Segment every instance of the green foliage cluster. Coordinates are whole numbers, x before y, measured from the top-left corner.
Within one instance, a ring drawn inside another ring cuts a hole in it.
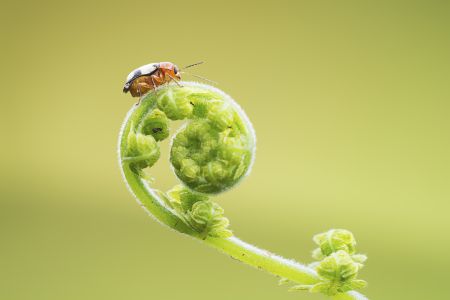
[[[321,280],[313,285],[297,285],[291,288],[291,290],[307,290],[313,293],[322,293],[329,296],[333,296],[337,294],[365,287],[368,284],[363,280],[357,278],[359,271],[362,267],[367,258],[364,254],[356,254],[356,241],[353,235],[350,231],[342,229],[333,229],[326,232],[315,235],[312,240],[319,246],[313,252],[313,258],[318,261],[309,265],[316,270]]]
[[[119,152],[122,171],[129,187],[143,205],[157,220],[179,232],[195,237],[239,260],[283,278],[280,282],[293,284],[292,290],[306,290],[315,293],[319,292],[337,299],[367,299],[353,290],[365,287],[366,282],[357,278],[359,271],[363,266],[367,256],[356,253],[356,242],[351,232],[339,228],[313,236],[318,248],[313,251],[314,263],[305,266],[291,260],[287,260],[257,248],[234,237],[229,227],[229,221],[224,215],[224,210],[210,198],[233,187],[249,173],[253,161],[255,149],[255,138],[252,126],[240,109],[229,96],[218,90],[208,86],[188,82],[186,86],[168,85],[145,95],[139,105],[130,112],[122,129]],[[157,162],[160,156],[159,142],[169,138],[170,121],[186,119],[186,123],[172,138],[170,159],[174,172],[182,183],[165,192],[150,188],[149,168]]]
[[[225,238],[232,236],[232,232],[228,229],[229,221],[224,215],[224,210],[216,203],[210,200],[208,196],[204,194],[197,193],[181,185],[177,185],[171,190],[167,192],[169,203],[170,206],[175,209],[180,217],[190,226],[199,233],[202,238],[210,237]]]
[[[168,199],[167,203],[182,220],[202,237],[210,236],[224,238],[233,235],[228,228],[229,222],[220,206],[209,199],[208,194],[218,194],[236,185],[245,175],[250,168],[254,152],[254,136],[240,115],[238,108],[228,101],[225,94],[210,89],[206,89],[195,86],[180,87],[175,85],[170,85],[152,93],[146,95],[141,104],[136,110],[135,120],[130,125],[122,161],[129,164],[131,170],[142,177],[149,177],[144,175],[143,169],[153,166],[159,158],[160,152],[158,143],[169,136],[169,121],[187,119],[187,124],[179,130],[173,138],[170,153],[170,159],[174,172],[183,184],[176,187],[163,196]]]

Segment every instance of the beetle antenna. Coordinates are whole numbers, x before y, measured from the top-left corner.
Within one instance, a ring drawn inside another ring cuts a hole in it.
[[[199,65],[204,63],[205,62],[201,61],[199,62],[185,66],[186,67],[181,68],[181,70],[189,68],[194,66]]]
[[[197,78],[207,81],[214,84],[218,84],[217,82],[213,81],[201,76],[187,72],[185,71],[183,71],[180,73],[184,73]]]

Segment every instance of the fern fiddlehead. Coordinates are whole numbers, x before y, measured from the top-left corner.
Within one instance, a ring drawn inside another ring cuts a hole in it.
[[[207,85],[183,81],[183,87],[171,84],[165,86],[144,96],[140,105],[131,109],[126,118],[121,130],[119,141],[119,158],[123,176],[130,190],[145,209],[159,222],[179,232],[193,237],[243,262],[273,274],[281,278],[280,282],[293,285],[292,290],[307,290],[311,292],[320,292],[338,299],[367,299],[353,290],[364,286],[365,282],[356,278],[366,256],[356,254],[353,234],[344,230],[333,230],[315,237],[314,240],[319,247],[312,255],[318,261],[307,266],[260,249],[234,237],[223,209],[210,198],[235,186],[249,173],[254,160],[256,139],[252,125],[243,111],[229,96],[217,89]],[[165,192],[152,188],[146,171],[156,163],[160,155],[159,142],[169,137],[169,121],[186,120],[186,124],[180,128],[172,139],[170,154],[170,161],[173,171],[182,183]]]

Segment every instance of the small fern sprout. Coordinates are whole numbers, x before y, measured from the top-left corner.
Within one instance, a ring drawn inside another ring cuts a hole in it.
[[[368,299],[354,290],[365,286],[365,282],[356,278],[366,256],[355,253],[355,242],[352,234],[345,230],[334,230],[314,236],[314,240],[318,247],[312,254],[317,261],[307,266],[258,248],[235,237],[222,207],[212,199],[220,194],[234,187],[249,174],[255,157],[256,139],[254,129],[244,112],[232,98],[216,88],[202,84],[184,81],[182,85],[168,84],[143,96],[139,105],[132,108],[126,118],[121,130],[119,140],[119,160],[123,176],[128,187],[147,212],[159,222],[180,233],[188,235],[238,260],[282,278],[280,283],[294,285],[290,290],[307,290],[311,292],[319,292],[337,299]],[[160,157],[159,143],[169,137],[170,121],[185,120],[184,124],[171,139],[170,158],[171,167],[180,183],[167,191],[161,191],[153,187],[153,177],[149,175],[152,167]]]
[[[358,272],[362,267],[367,258],[364,254],[355,254],[356,248],[356,241],[353,235],[350,231],[342,229],[333,229],[326,232],[313,236],[313,240],[320,247],[313,251],[313,259],[319,260],[308,265],[316,270],[320,278],[318,283],[310,285],[297,285],[291,288],[291,290],[307,290],[313,293],[322,293],[329,296],[332,296],[365,287],[368,284],[363,280],[357,279]]]
[[[317,260],[321,260],[330,255],[340,250],[343,250],[348,253],[355,262],[359,263],[362,267],[364,262],[368,259],[364,254],[356,254],[356,241],[353,235],[350,231],[343,229],[331,229],[329,231],[315,235],[312,240],[320,247],[313,251],[313,258]]]

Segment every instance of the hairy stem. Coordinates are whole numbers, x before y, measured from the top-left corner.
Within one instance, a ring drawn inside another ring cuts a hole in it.
[[[122,163],[122,172],[129,189],[134,195],[138,202],[155,220],[179,232],[193,236],[198,235],[195,231],[184,223],[172,210],[167,207],[161,199],[157,196],[156,192],[149,187],[147,182],[131,170],[128,163]]]
[[[138,202],[159,222],[181,233],[186,234],[197,239],[202,242],[237,260],[261,270],[263,270],[277,276],[288,279],[299,284],[313,284],[319,281],[316,271],[308,267],[293,260],[290,260],[274,254],[268,251],[258,248],[235,237],[226,238],[213,238],[209,237],[204,239],[196,232],[188,226],[174,213],[165,205],[163,201],[144,179],[142,179],[131,170],[126,163],[122,163],[123,174],[130,190],[135,196]],[[332,299],[341,300],[362,300],[367,298],[358,292],[352,291],[342,294],[337,295]]]
[[[316,284],[319,280],[317,275],[314,270],[292,260],[286,259],[270,252],[256,247],[241,240],[235,237],[231,237],[226,239],[210,238],[206,239],[205,243],[229,255],[233,258],[257,268],[286,279],[303,284]]]

